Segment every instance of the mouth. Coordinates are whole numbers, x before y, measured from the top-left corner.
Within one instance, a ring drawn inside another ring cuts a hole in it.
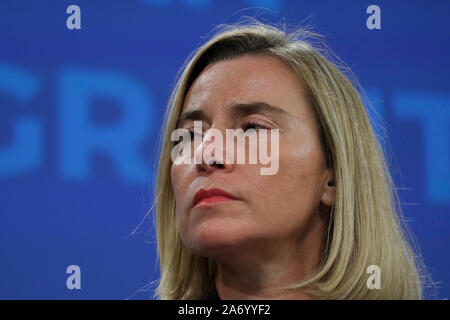
[[[195,194],[193,202],[193,207],[196,207],[204,205],[210,205],[215,203],[231,201],[239,200],[238,198],[232,195],[221,189],[217,188],[212,188],[214,189],[204,190],[206,189],[201,189]]]

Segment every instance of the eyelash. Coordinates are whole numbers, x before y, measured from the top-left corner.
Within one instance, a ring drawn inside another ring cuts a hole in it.
[[[243,128],[244,132],[248,130],[251,127],[258,127],[254,129],[257,131],[261,129],[265,129],[267,128],[259,124],[252,120],[249,120],[244,123]]]
[[[188,130],[190,135],[191,140],[194,139],[194,135],[195,135],[193,128],[192,130]]]
[[[252,127],[257,127],[252,129],[254,129],[257,131],[261,129],[267,129],[267,128],[259,124],[252,120],[249,120],[245,122],[242,127],[243,131],[245,132]],[[188,129],[191,139],[195,138],[194,137],[194,131],[195,130],[191,129],[189,131]]]

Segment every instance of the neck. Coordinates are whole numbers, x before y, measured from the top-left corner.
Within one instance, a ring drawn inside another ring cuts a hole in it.
[[[263,245],[253,246],[237,253],[234,257],[217,261],[217,271],[215,281],[216,289],[220,298],[224,300],[254,300],[259,299],[263,300],[278,299],[288,300],[293,299],[310,299],[303,289],[285,289],[281,287],[302,282],[314,274],[321,260],[325,242],[323,235],[326,224],[319,223],[300,238],[288,243],[271,241],[269,245]]]
[[[269,275],[263,278],[256,279],[250,275],[231,269],[231,270],[226,266],[220,265],[217,271],[219,271],[215,280],[216,289],[220,299],[225,300],[270,300],[274,299],[283,300],[304,300],[309,299],[308,295],[299,290],[291,290],[280,288],[284,285],[292,284],[292,282],[277,281],[277,275]]]

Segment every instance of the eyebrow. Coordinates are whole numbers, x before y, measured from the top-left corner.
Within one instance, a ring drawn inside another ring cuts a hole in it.
[[[288,116],[288,112],[281,108],[276,106],[274,106],[264,102],[252,102],[250,103],[235,103],[231,104],[230,108],[233,113],[238,114],[244,116],[260,112],[284,116]]]
[[[180,127],[184,122],[191,121],[200,120],[205,121],[203,120],[208,120],[208,118],[204,112],[203,110],[193,110],[189,111],[186,111],[181,114],[179,118],[177,123],[177,127]]]
[[[283,116],[285,117],[289,115],[287,111],[279,107],[271,105],[265,102],[252,102],[248,103],[232,103],[230,106],[231,113],[238,115],[242,117],[261,112]],[[177,126],[183,125],[182,124],[187,121],[204,120],[208,121],[208,118],[203,110],[199,109],[198,110],[184,111],[180,116],[178,120]]]

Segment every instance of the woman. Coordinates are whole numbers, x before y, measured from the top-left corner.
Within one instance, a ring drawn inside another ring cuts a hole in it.
[[[156,224],[161,273],[157,296],[166,299],[420,299],[422,292],[418,259],[408,243],[388,168],[358,93],[345,75],[312,45],[315,34],[304,31],[288,33],[272,26],[254,21],[224,27],[193,54],[184,68],[170,99],[163,130],[163,141],[155,189]],[[274,175],[261,175],[261,165],[229,162],[216,151],[213,161],[205,161],[201,154],[212,141],[206,138],[212,129],[225,133],[226,129],[240,129],[249,135],[260,135],[263,129],[279,133],[279,168]],[[175,129],[186,129],[192,134],[195,120],[201,121],[201,143],[192,148],[192,158],[201,157],[199,162],[180,162],[173,158],[173,150],[179,144],[171,138]],[[379,270],[377,286],[370,285],[368,267]]]

